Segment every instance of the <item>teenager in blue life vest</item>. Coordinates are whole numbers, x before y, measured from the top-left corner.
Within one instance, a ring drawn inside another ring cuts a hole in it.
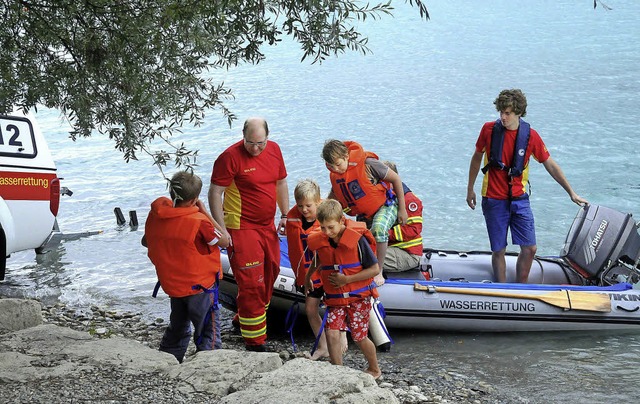
[[[574,192],[560,167],[551,157],[539,134],[521,119],[526,115],[527,100],[522,91],[518,89],[502,90],[493,103],[501,116],[498,120],[485,123],[481,130],[475,146],[475,151],[470,162],[466,202],[472,210],[476,208],[476,196],[474,185],[484,157],[482,192],[482,209],[486,224],[491,246],[494,277],[497,282],[506,282],[506,264],[505,257],[507,242],[507,232],[510,228],[513,245],[521,245],[516,267],[516,282],[526,283],[537,248],[535,235],[534,220],[526,187],[529,176],[529,160],[531,156],[544,166],[553,179],[568,193],[572,201],[582,207],[589,203]]]

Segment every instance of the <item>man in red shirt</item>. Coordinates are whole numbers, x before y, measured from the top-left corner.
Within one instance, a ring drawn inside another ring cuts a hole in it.
[[[531,156],[542,164],[555,181],[568,193],[572,201],[581,206],[589,203],[574,192],[559,166],[551,157],[539,134],[520,118],[525,116],[527,103],[525,96],[520,89],[502,90],[494,102],[496,109],[500,114],[500,120],[485,123],[476,142],[475,152],[471,158],[466,201],[471,209],[476,208],[476,194],[474,190],[474,184],[480,169],[483,155],[485,164],[482,170],[484,174],[482,190],[482,208],[491,244],[493,272],[497,282],[506,282],[506,266],[505,255],[507,243],[507,232],[510,227],[513,244],[520,245],[521,250],[516,265],[516,282],[526,283],[537,248],[535,235],[534,220],[526,190],[529,173],[529,160]]]
[[[213,167],[208,198],[213,217],[219,223],[223,223],[224,230],[230,236],[231,244],[227,249],[231,267],[238,286],[237,307],[241,333],[248,350],[264,352],[266,339],[266,312],[272,295],[274,283],[280,269],[280,247],[274,220],[277,205],[281,214],[278,229],[283,229],[286,224],[286,216],[289,206],[285,164],[279,146],[268,138],[269,132],[267,122],[261,118],[249,118],[243,125],[243,139],[226,149],[216,160]]]

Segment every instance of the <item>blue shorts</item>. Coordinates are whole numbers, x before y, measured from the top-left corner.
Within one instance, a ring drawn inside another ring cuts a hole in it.
[[[492,252],[497,252],[506,248],[507,244],[507,230],[511,228],[512,244],[523,246],[532,246],[536,245],[534,219],[529,200],[528,195],[522,197],[511,201],[482,197],[482,208],[490,241]]]

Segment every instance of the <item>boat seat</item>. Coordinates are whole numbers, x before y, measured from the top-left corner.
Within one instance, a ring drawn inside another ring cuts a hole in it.
[[[407,271],[397,272],[384,272],[383,275],[386,279],[410,279],[425,280],[424,276],[418,267]]]

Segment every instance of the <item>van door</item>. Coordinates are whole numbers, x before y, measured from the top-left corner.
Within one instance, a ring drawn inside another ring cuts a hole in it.
[[[5,240],[0,248],[4,249],[2,256],[8,256],[13,252],[40,247],[51,234],[59,207],[60,187],[55,165],[45,140],[33,116],[15,111],[10,115],[0,115],[0,220],[1,230],[0,241]],[[4,264],[0,269],[0,279],[4,279]]]

